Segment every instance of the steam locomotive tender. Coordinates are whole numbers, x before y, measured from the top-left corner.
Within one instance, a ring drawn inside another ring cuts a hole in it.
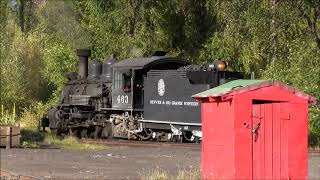
[[[59,135],[70,133],[81,138],[111,138],[116,137],[132,139],[147,140],[186,141],[193,142],[201,139],[202,135],[201,128],[201,123],[200,104],[195,100],[191,98],[192,95],[219,85],[234,79],[242,78],[241,73],[225,71],[226,64],[220,60],[211,65],[202,66],[198,65],[192,65],[188,62],[180,59],[166,57],[164,52],[157,51],[151,58],[135,58],[127,59],[117,62],[115,58],[111,58],[103,63],[94,59],[88,66],[88,57],[90,57],[90,50],[84,49],[78,49],[77,54],[79,59],[78,66],[78,73],[71,73],[67,74],[68,80],[61,95],[60,104],[56,107],[49,110],[48,115],[50,129]]]

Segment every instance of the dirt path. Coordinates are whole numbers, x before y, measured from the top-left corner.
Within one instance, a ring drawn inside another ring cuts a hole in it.
[[[151,147],[125,147],[111,147],[102,151],[79,151],[71,150],[49,149],[12,149],[8,150],[0,149],[1,157],[1,169],[13,172],[17,175],[26,175],[35,176],[42,179],[140,179],[141,175],[153,169],[160,168],[168,171],[172,174],[177,173],[181,169],[193,167],[200,167],[201,151],[200,147]],[[309,179],[320,179],[320,153],[309,153]]]

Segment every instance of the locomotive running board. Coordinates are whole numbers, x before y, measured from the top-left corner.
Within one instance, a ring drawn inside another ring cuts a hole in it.
[[[201,126],[201,123],[187,123],[179,122],[165,121],[149,120],[137,120],[140,122],[148,122],[153,123],[168,124],[183,125],[199,126]]]

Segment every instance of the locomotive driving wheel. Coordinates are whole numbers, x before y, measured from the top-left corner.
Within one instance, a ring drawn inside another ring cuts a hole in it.
[[[150,129],[143,129],[145,130],[141,133],[136,135],[141,139],[139,140],[148,140],[152,137],[153,131]]]
[[[191,132],[187,131],[183,131],[183,136],[185,141],[190,142],[194,142],[195,140],[195,138]]]
[[[73,128],[71,131],[70,135],[74,136],[78,138],[80,138],[80,132],[78,128]]]
[[[88,129],[87,128],[83,128],[80,133],[80,138],[88,138]]]
[[[51,133],[57,136],[61,136],[62,134],[62,132],[58,129],[60,128],[50,128]]]
[[[96,139],[100,138],[102,133],[102,127],[100,126],[95,126],[94,133],[93,134],[93,138]]]
[[[104,139],[108,139],[113,138],[112,126],[111,123],[106,123],[104,127],[102,128],[101,137]]]

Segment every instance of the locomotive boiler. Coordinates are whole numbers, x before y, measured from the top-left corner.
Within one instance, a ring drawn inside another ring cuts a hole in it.
[[[192,95],[235,79],[243,78],[241,73],[226,71],[226,64],[220,60],[210,65],[192,65],[188,61],[181,59],[167,57],[164,52],[158,51],[151,57],[145,58],[132,58],[119,61],[112,57],[104,62],[93,60],[89,65],[90,50],[86,49],[77,49],[78,63],[78,73],[69,73],[67,76],[67,81],[61,95],[60,102],[58,106],[49,110],[48,115],[49,122],[47,123],[52,131],[59,135],[64,134],[72,134],[81,138],[113,138],[113,137],[143,140],[178,141],[184,141],[193,142],[201,139],[202,135],[201,128],[200,105],[197,101],[191,98]]]

